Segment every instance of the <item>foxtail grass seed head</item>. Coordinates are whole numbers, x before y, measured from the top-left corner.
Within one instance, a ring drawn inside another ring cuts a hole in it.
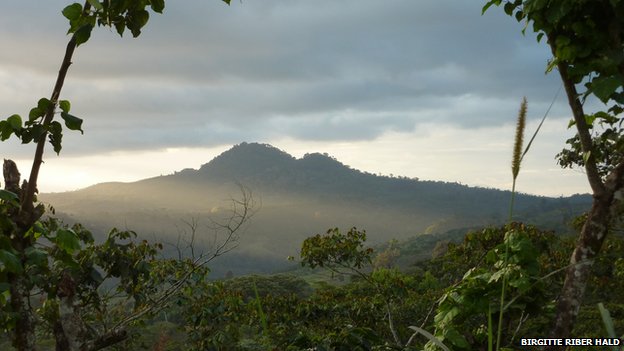
[[[513,179],[516,179],[519,173],[522,154],[524,131],[526,123],[527,103],[526,97],[524,97],[522,101],[518,115],[514,143],[512,163],[512,171]]]

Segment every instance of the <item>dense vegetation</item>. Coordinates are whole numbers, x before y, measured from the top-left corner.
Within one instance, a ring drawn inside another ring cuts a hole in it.
[[[188,288],[170,309],[162,311],[157,318],[136,329],[136,337],[122,345],[120,349],[197,350],[301,350],[315,347],[319,350],[421,350],[429,340],[421,335],[413,336],[412,325],[432,331],[452,349],[487,350],[488,314],[494,314],[502,274],[508,274],[512,298],[510,311],[505,318],[504,343],[513,347],[520,337],[543,337],[543,331],[552,321],[556,296],[563,282],[562,268],[567,265],[567,256],[574,243],[571,237],[564,238],[531,226],[516,223],[508,227],[494,227],[467,233],[462,242],[448,244],[433,257],[403,267],[395,265],[410,255],[423,255],[423,251],[403,251],[391,243],[373,253],[361,246],[363,237],[343,235],[336,231],[317,237],[321,240],[333,238],[323,244],[352,241],[353,247],[334,245],[335,253],[360,252],[355,255],[344,255],[334,266],[327,255],[316,256],[310,246],[306,262],[324,262],[324,267],[346,269],[322,280],[313,279],[310,270],[300,270],[295,273],[266,276],[248,276],[217,281],[203,280]],[[607,306],[618,330],[624,329],[624,296],[620,293],[624,287],[624,240],[620,235],[608,240],[604,254],[593,268],[594,275],[574,332],[576,337],[604,337],[604,332],[600,326],[601,318],[595,303],[608,301]],[[514,231],[511,256],[514,267],[508,271],[501,270],[502,238],[510,228]],[[368,264],[356,267],[356,262]]]

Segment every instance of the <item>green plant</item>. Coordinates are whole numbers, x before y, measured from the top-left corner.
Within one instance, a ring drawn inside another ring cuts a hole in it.
[[[70,39],[50,98],[41,98],[30,111],[26,120],[16,113],[0,122],[0,140],[4,141],[14,135],[24,144],[32,143],[36,144],[31,171],[27,181],[20,185],[21,176],[14,162],[6,160],[3,167],[5,187],[0,193],[0,328],[10,334],[13,346],[18,350],[34,350],[36,346],[36,328],[42,326],[54,336],[57,350],[97,350],[122,341],[127,338],[126,328],[158,308],[174,292],[181,288],[198,266],[195,260],[173,263],[155,262],[155,256],[160,246],[134,240],[134,232],[112,230],[104,244],[95,244],[89,232],[79,225],[69,228],[51,217],[44,218],[45,208],[36,199],[38,179],[47,140],[58,155],[62,149],[63,125],[55,117],[59,115],[67,129],[82,131],[83,120],[71,114],[71,102],[59,99],[76,48],[88,41],[95,25],[113,27],[120,36],[128,29],[134,37],[138,37],[149,19],[149,9],[156,13],[163,13],[165,0],[87,0],[84,4],[72,3],[62,10],[63,16],[68,19]],[[105,296],[99,289],[108,278],[119,278],[119,284],[112,290],[124,295]],[[160,279],[178,269],[185,269],[188,275],[181,273],[177,280]],[[116,304],[122,316],[111,313],[111,307]],[[191,268],[183,266],[190,263]]]
[[[599,311],[608,336],[613,339],[620,339],[620,340],[624,339],[624,335],[618,337],[616,334],[613,321],[608,310],[604,306],[602,303],[598,303],[598,309]],[[615,346],[611,348],[615,351],[619,351],[624,350],[624,346],[620,347]]]
[[[577,166],[584,168],[593,196],[593,204],[580,231],[579,239],[571,257],[571,263],[566,272],[566,278],[557,307],[557,315],[551,333],[552,337],[561,338],[570,337],[590,275],[593,259],[598,256],[611,228],[622,216],[624,209],[621,194],[624,190],[624,159],[622,149],[624,142],[621,114],[624,110],[624,92],[624,59],[622,55],[624,27],[624,2],[604,0],[590,1],[574,0],[489,0],[483,8],[483,13],[493,5],[502,6],[506,14],[526,23],[523,33],[528,27],[537,33],[538,42],[545,37],[553,55],[546,70],[558,69],[573,117],[569,127],[575,126],[577,135],[567,141],[568,147],[558,155],[560,165],[567,167]],[[603,103],[606,110],[590,114],[585,114],[584,103],[590,97],[596,98]]]
[[[497,330],[492,324],[492,314],[500,315],[499,308],[506,312],[498,323],[504,331],[505,343],[510,342],[513,337],[512,327],[521,324],[527,314],[535,314],[548,308],[550,296],[546,293],[545,284],[540,277],[543,271],[539,263],[548,252],[538,248],[549,241],[549,234],[540,231],[533,227],[514,223],[501,228],[490,228],[477,233],[467,235],[465,243],[461,246],[450,249],[446,257],[462,256],[467,252],[477,256],[478,260],[471,269],[467,271],[460,281],[448,289],[440,300],[434,322],[436,330],[434,335],[447,345],[457,349],[474,349],[481,345],[491,345],[493,341],[493,330]],[[507,285],[507,295],[514,296],[509,302],[501,304],[501,291],[503,284]],[[435,344],[429,343],[426,350],[435,350]],[[503,346],[503,338],[499,344]]]
[[[364,231],[359,231],[355,228],[350,229],[346,235],[341,233],[338,228],[327,230],[326,235],[316,235],[305,240],[301,250],[302,266],[317,267],[323,267],[339,274],[349,274],[366,282],[367,285],[375,291],[375,295],[380,301],[384,307],[387,324],[395,346],[400,348],[409,346],[417,333],[423,335],[434,343],[444,345],[436,337],[424,331],[421,327],[408,326],[413,331],[408,341],[403,343],[395,325],[392,309],[395,301],[405,298],[409,293],[409,286],[413,284],[410,277],[404,275],[395,269],[377,268],[366,274],[362,270],[367,265],[372,265],[373,249],[364,247],[366,236]]]

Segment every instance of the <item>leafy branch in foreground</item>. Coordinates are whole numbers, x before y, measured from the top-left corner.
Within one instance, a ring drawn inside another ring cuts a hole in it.
[[[95,336],[80,325],[79,306],[75,302],[85,285],[98,287],[97,264],[96,257],[87,255],[88,251],[94,255],[97,250],[85,231],[76,231],[42,219],[45,207],[37,202],[36,196],[38,179],[47,139],[57,154],[62,150],[63,125],[55,119],[59,107],[61,117],[67,129],[82,131],[82,119],[70,114],[71,102],[59,99],[76,47],[88,41],[95,25],[114,27],[120,36],[127,28],[136,38],[149,20],[149,7],[153,12],[160,13],[164,10],[164,0],[86,0],[84,4],[74,3],[64,8],[61,14],[69,20],[71,37],[67,45],[50,98],[41,98],[30,111],[26,121],[16,113],[0,122],[0,140],[4,141],[14,135],[25,144],[34,142],[36,147],[28,180],[19,185],[21,175],[12,161],[5,161],[3,168],[5,188],[0,194],[0,286],[2,294],[2,329],[9,332],[14,347],[19,351],[36,350],[35,329],[38,323],[34,313],[39,310],[31,304],[33,288],[45,298],[50,298],[50,303],[40,308],[47,313],[55,336],[57,350],[97,350],[124,339],[125,335],[114,330]],[[139,301],[134,289],[143,285],[153,250],[147,245],[127,246],[139,251],[121,251],[119,258],[131,260],[120,266],[113,264],[108,272],[109,276],[120,278],[125,274],[132,274],[128,278],[134,287],[127,286],[129,294]],[[108,240],[129,240],[127,232],[115,232]],[[88,279],[81,275],[81,265],[93,268]],[[50,242],[45,250],[40,247],[42,239]],[[109,242],[111,250],[121,248]],[[56,262],[58,266],[48,267],[48,262]],[[95,298],[93,291],[87,295]],[[80,258],[88,261],[78,262]]]
[[[578,241],[570,259],[570,264],[558,303],[557,313],[550,337],[565,338],[571,335],[591,272],[592,263],[599,254],[606,238],[615,224],[620,221],[624,213],[624,132],[622,128],[624,107],[624,40],[624,2],[604,0],[587,1],[575,0],[488,0],[483,8],[483,13],[493,5],[502,6],[506,14],[526,23],[524,30],[531,28],[537,35],[537,40],[546,39],[553,56],[547,67],[547,71],[558,70],[573,117],[570,125],[575,127],[577,135],[567,141],[568,147],[558,155],[560,164],[564,167],[578,166],[584,169],[593,197],[593,204],[580,231]],[[604,104],[604,110],[591,114],[585,114],[584,102],[592,96]]]
[[[208,273],[207,263],[235,248],[239,232],[254,213],[253,198],[248,190],[243,189],[242,200],[238,200],[224,223],[213,221],[216,246],[205,252],[197,251],[194,240],[189,241],[189,246],[181,249],[195,253],[189,257],[185,255],[174,259],[163,259],[158,257],[163,245],[136,240],[137,234],[131,231],[110,230],[106,240],[99,245],[95,242],[91,233],[79,224],[69,227],[53,217],[47,217],[37,222],[25,236],[31,245],[21,251],[17,250],[6,236],[0,236],[0,279],[5,281],[13,277],[20,277],[24,304],[16,306],[12,297],[16,287],[5,283],[0,285],[0,325],[5,332],[15,333],[17,323],[27,321],[34,332],[35,328],[54,337],[57,350],[98,350],[125,341],[129,337],[128,328],[166,308],[171,301],[183,291],[203,281]],[[9,197],[0,202],[0,224],[3,231],[15,225],[5,215],[18,210],[16,199]],[[11,161],[5,161],[5,169],[17,170]],[[198,226],[191,226],[191,238],[195,237]],[[35,349],[35,338],[26,341]],[[23,345],[13,345],[19,350],[25,349]]]

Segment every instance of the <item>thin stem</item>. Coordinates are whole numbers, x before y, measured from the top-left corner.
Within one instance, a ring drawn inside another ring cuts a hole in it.
[[[497,333],[496,346],[496,350],[499,350],[502,336],[503,315],[505,307],[504,301],[506,290],[506,286],[507,280],[505,274],[503,274],[502,285],[500,299],[499,315],[498,320]],[[512,191],[510,204],[509,219],[508,223],[511,224],[512,220],[515,197],[516,178],[514,175],[512,186]],[[506,269],[508,261],[509,249],[509,243],[505,232],[503,239],[505,244],[505,248],[504,263],[502,269]]]
[[[47,128],[53,120],[56,107],[68,70],[72,62],[71,62],[76,45],[75,35],[72,36],[67,45],[65,53],[50,99],[51,103],[46,112],[43,121],[44,132],[38,140],[36,149],[26,191],[21,200],[21,212],[27,214],[31,213],[34,207],[33,204],[34,194],[37,190],[37,182],[40,169],[42,163],[47,134]],[[91,7],[87,0],[83,7],[83,13],[87,13]],[[25,223],[29,227],[30,218],[27,218]]]

